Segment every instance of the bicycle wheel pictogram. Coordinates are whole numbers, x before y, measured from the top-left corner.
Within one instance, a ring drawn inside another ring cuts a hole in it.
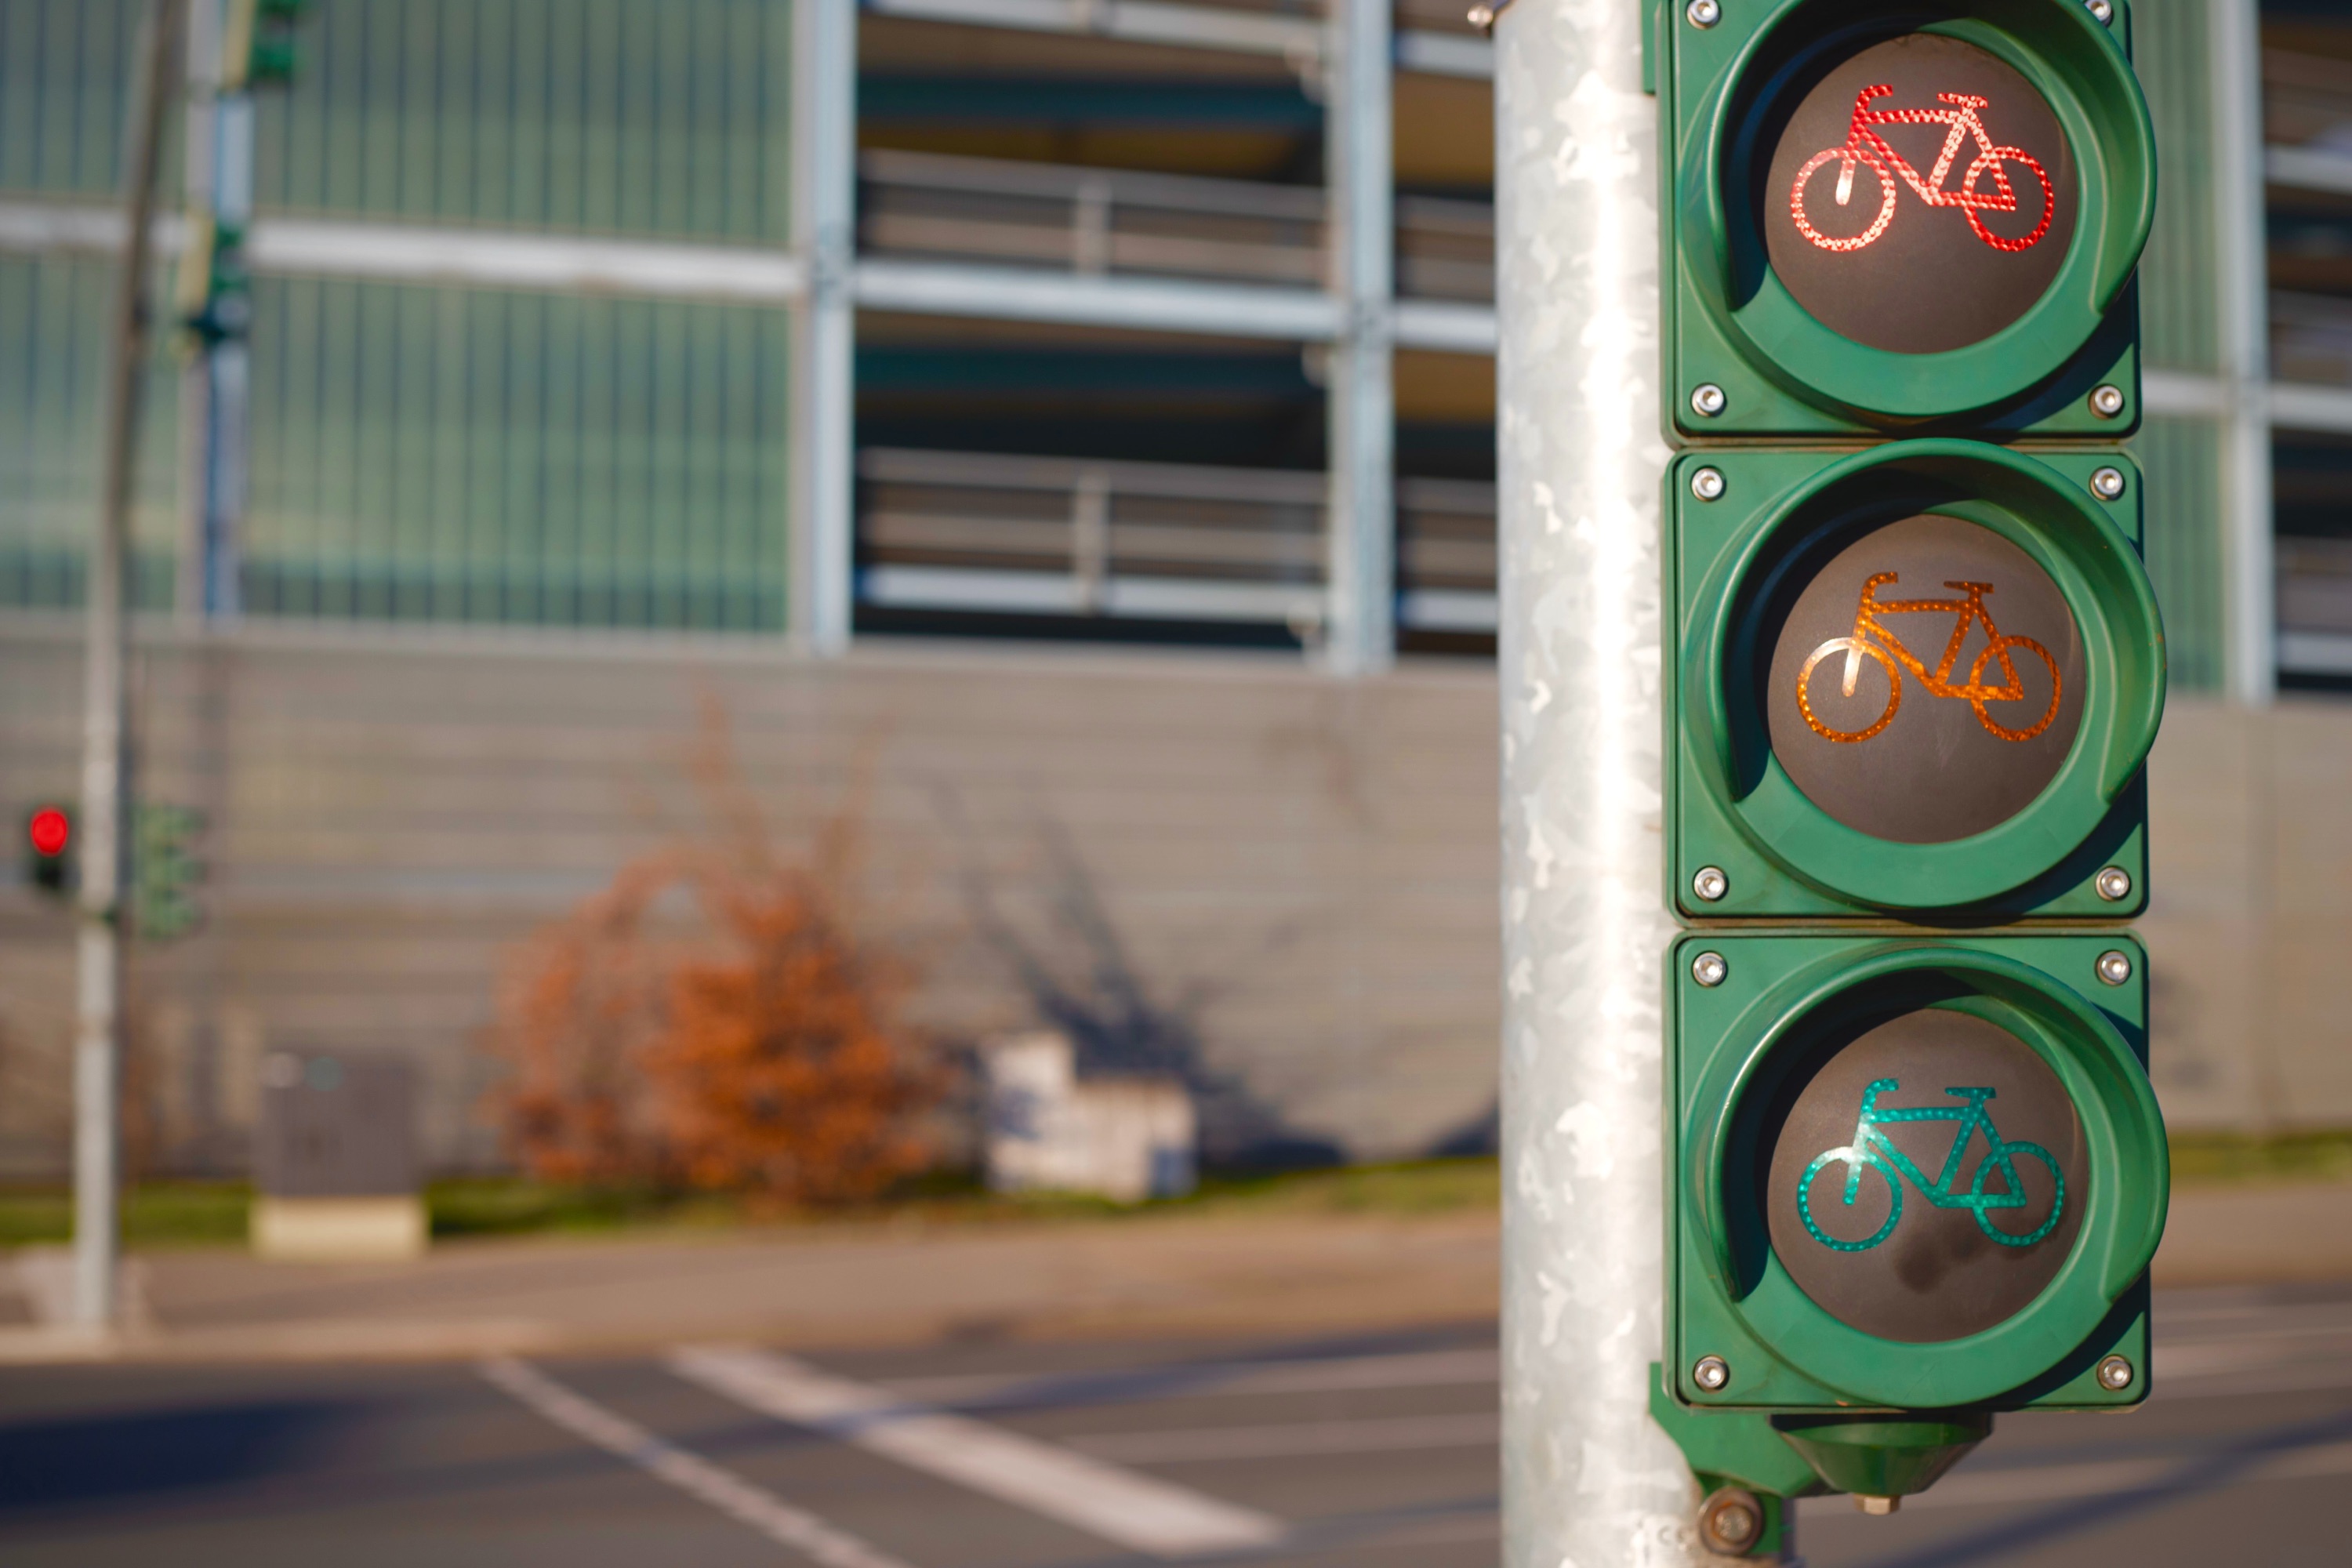
[[[2057,716],[2063,686],[2054,657],[2041,643],[2023,636],[2001,635],[1995,637],[1972,663],[1967,692],[1981,726],[2000,739],[2019,742],[2032,740],[2049,728]],[[2047,673],[2050,695],[2045,710],[2032,725],[2021,728],[2006,727],[1988,711],[1988,701],[2023,701],[2025,692],[2008,653],[2020,647],[2036,657]],[[1983,679],[1988,662],[1998,660],[2006,679],[2000,688],[1988,688]]]
[[[1886,730],[1900,708],[1902,693],[1901,672],[1893,656],[1866,637],[1847,637],[1826,640],[1810,656],[1800,673],[1797,685],[1798,704],[1803,720],[1815,733],[1833,742],[1849,743],[1868,741]],[[1874,721],[1858,730],[1842,730],[1828,722],[1818,711],[1812,695],[1812,680],[1816,668],[1836,653],[1847,656],[1834,668],[1843,695],[1851,698],[1855,692],[1859,659],[1864,656],[1875,661],[1885,669],[1888,685],[1885,709]]]
[[[1835,1251],[1855,1253],[1874,1249],[1895,1232],[1902,1217],[1903,1199],[1900,1181],[1872,1154],[1847,1147],[1822,1152],[1806,1169],[1798,1184],[1797,1202],[1799,1215],[1809,1234],[1821,1244]],[[1812,1194],[1817,1178],[1832,1163],[1843,1164],[1845,1174],[1839,1184],[1841,1206],[1850,1210],[1861,1205],[1865,1194],[1883,1184],[1887,1194],[1887,1216],[1873,1234],[1860,1240],[1840,1240],[1826,1230],[1813,1213]],[[1877,1183],[1864,1183],[1865,1173],[1876,1175]]]
[[[1885,234],[1895,216],[1897,187],[1895,178],[1884,162],[1866,148],[1845,146],[1822,150],[1802,166],[1792,186],[1790,205],[1792,220],[1801,235],[1815,247],[1830,252],[1853,252],[1868,247]],[[1864,172],[1875,182],[1879,205],[1874,218],[1860,233],[1842,238],[1824,232],[1814,221],[1808,205],[1816,199],[1811,194],[1815,173],[1832,164],[1839,165],[1835,184],[1834,205],[1840,208],[1849,207]]]
[[[1973,231],[1983,243],[1998,251],[2022,252],[2037,245],[2051,228],[2055,214],[2055,190],[2042,163],[2020,148],[2003,145],[1987,148],[1970,163],[1964,176],[1958,203]],[[1994,234],[1983,216],[1986,211],[2011,212],[2019,210],[2019,184],[2002,165],[2013,162],[2031,173],[2034,186],[2041,192],[2042,208],[2036,226],[2027,235],[2010,238]],[[1991,193],[1979,192],[1979,183],[1989,172],[1993,183]]]
[[[2064,1180],[2055,1159],[2037,1142],[2005,1142],[1980,1162],[1970,1186],[1971,1207],[1977,1223],[1985,1235],[2003,1247],[2024,1247],[2042,1240],[2057,1226],[2064,1210]],[[1994,1213],[2015,1209],[2030,1214],[2035,1205],[2018,1175],[2015,1157],[2022,1154],[2039,1162],[2048,1170],[2051,1184],[2048,1215],[2028,1234],[2013,1234],[2000,1226],[1993,1217]],[[2004,1194],[1989,1193],[1990,1179],[1998,1173],[2003,1177]]]

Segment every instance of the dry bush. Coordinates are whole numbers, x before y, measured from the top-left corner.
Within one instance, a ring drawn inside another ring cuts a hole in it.
[[[720,953],[679,961],[668,973],[665,1025],[641,1059],[662,1106],[668,1154],[688,1184],[817,1201],[870,1197],[928,1163],[928,1150],[916,1124],[937,1093],[932,1073],[910,1070],[908,1043],[893,1024],[902,979],[894,965],[862,952],[811,878],[784,871],[747,875],[710,868],[696,881],[700,906],[719,928]]]
[[[532,936],[508,963],[493,1046],[510,1064],[510,1077],[493,1092],[492,1107],[512,1152],[532,1174],[550,1181],[611,1184],[645,1180],[657,1173],[660,1163],[658,1127],[644,1095],[637,1062],[658,1023],[657,969],[645,932],[648,908],[675,879],[675,868],[658,854],[625,866],[610,886]]]
[[[875,1196],[929,1164],[932,1153],[920,1129],[942,1086],[924,1046],[899,1019],[909,975],[896,956],[859,933],[853,911],[861,816],[853,806],[835,811],[798,861],[780,856],[730,755],[723,722],[709,713],[693,772],[709,826],[700,834],[625,866],[611,886],[525,942],[509,963],[492,1047],[512,1068],[490,1105],[524,1168],[545,1179],[736,1192],[779,1203],[835,1203]],[[688,923],[656,919],[656,905],[680,892],[697,917]]]

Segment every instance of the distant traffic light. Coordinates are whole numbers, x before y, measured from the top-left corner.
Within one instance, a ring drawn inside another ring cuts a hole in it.
[[[182,256],[174,290],[174,305],[181,327],[206,344],[246,337],[251,320],[251,281],[245,259],[243,229],[222,223],[214,215],[199,212],[191,215],[187,243]]]
[[[205,826],[203,814],[187,808],[165,805],[143,805],[138,809],[133,872],[136,924],[139,935],[149,940],[169,940],[189,934],[202,923],[203,912],[194,891],[205,878],[205,865],[196,851],[196,841]]]
[[[47,894],[62,898],[73,892],[73,821],[68,809],[52,803],[35,806],[27,815],[23,840],[27,882]]]
[[[311,5],[312,0],[244,0],[250,15],[250,42],[246,59],[246,82],[254,85],[286,85],[292,81],[299,59],[294,33]]]

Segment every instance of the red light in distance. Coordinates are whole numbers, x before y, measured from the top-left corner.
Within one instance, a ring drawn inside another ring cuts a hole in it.
[[[30,817],[27,829],[31,845],[37,854],[47,857],[55,857],[64,853],[71,838],[71,822],[66,812],[56,806],[39,808]]]

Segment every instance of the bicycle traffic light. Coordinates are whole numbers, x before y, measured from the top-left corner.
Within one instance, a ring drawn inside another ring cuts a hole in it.
[[[1711,1475],[1786,1495],[1832,1487],[1885,1499],[1919,1489],[1987,1433],[1993,1412],[2026,1408],[2110,1409],[2138,1404],[2147,1394],[2147,1266],[2162,1231],[2169,1181],[2163,1125],[2146,1076],[2146,957],[2125,932],[1947,935],[1786,931],[1687,931],[1669,957],[1667,1107],[1674,1154],[1662,1419],[1709,1437],[1706,1412],[1748,1412],[1750,1439],[1713,1456]],[[1791,1447],[1817,1479],[1790,1474]]]
[[[1825,0],[1697,0],[1661,7],[1662,68],[1655,72],[1669,180],[1662,197],[1665,374],[1672,428],[1689,440],[1770,436],[1861,436],[1922,429],[2120,437],[2140,416],[2134,271],[2152,225],[2156,192],[2153,130],[2128,59],[2126,8],[2050,0],[1982,0],[1896,11]]]
[[[74,824],[68,808],[48,802],[31,809],[26,815],[21,842],[25,858],[25,879],[29,886],[54,898],[70,897],[75,889]]]
[[[1685,926],[1667,965],[1667,1336],[1652,1408],[1712,1491],[1697,1522],[1712,1549],[1737,1556],[1782,1549],[1790,1496],[1844,1489],[1883,1512],[1962,1458],[2004,1409],[2127,1406],[2147,1393],[2147,1267],[2162,1228],[2169,1184],[2162,1121],[2146,1076],[2145,955],[2121,925],[2146,906],[2148,861],[2144,772],[2166,695],[2164,633],[2140,554],[2144,476],[2116,445],[2140,419],[2136,267],[2154,216],[2155,153],[2119,0],[1951,0],[1892,10],[1821,0],[1661,0],[1652,45],[1662,122],[1662,427],[1679,447],[1664,489],[1666,900]]]
[[[1688,919],[1906,916],[2127,918],[2145,905],[2145,763],[2165,691],[2162,631],[2150,585],[2139,564],[2140,475],[2127,458],[2100,450],[2022,452],[1964,440],[1923,438],[1836,453],[1774,448],[1685,451],[1669,471],[1666,511],[1667,670],[1675,742],[1667,766],[1670,900]]]

